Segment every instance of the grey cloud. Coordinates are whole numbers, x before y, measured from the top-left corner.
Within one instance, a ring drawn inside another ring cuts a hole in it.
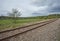
[[[60,7],[56,7],[49,9],[48,12],[53,12],[51,13],[56,12],[60,12]]]
[[[37,15],[35,14],[39,15],[40,14],[45,15],[49,13],[60,12],[60,0],[38,0],[32,4],[39,7],[44,6],[49,6],[47,8],[43,10],[39,10],[35,12],[32,13],[36,13],[33,15]],[[39,13],[38,14],[38,12],[39,12]]]
[[[0,0],[0,14],[4,13],[3,14],[6,15],[5,13],[8,12],[5,10],[9,10],[8,11],[12,9],[13,8],[21,8],[22,10],[22,16],[27,16],[34,15],[32,16],[37,15],[37,16],[40,15],[47,15],[48,13],[59,12],[60,12],[60,0],[34,0],[36,1],[28,0]],[[32,14],[31,15],[31,13],[32,13]]]
[[[49,6],[56,3],[58,5],[60,2],[60,0],[36,0],[35,2],[34,0],[32,4],[38,6],[43,6],[48,5]]]

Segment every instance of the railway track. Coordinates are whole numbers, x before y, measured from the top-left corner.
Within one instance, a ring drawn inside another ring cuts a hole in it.
[[[14,29],[4,31],[0,32],[0,41],[3,41],[7,39],[11,38],[20,34],[22,34],[32,30],[36,29],[40,27],[48,24],[53,22],[57,20],[58,19],[53,19],[46,21],[34,24],[22,27]]]

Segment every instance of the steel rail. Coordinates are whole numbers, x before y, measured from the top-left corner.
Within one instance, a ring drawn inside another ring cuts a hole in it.
[[[27,32],[38,28],[48,24],[53,22],[57,20],[58,19],[54,19],[47,21],[35,24],[26,26],[24,27],[14,29],[10,30],[5,30],[7,31],[0,32],[0,34],[7,32],[8,32],[20,29],[27,28],[33,26],[40,24],[41,24],[43,25],[40,25],[36,27],[29,29],[24,31],[11,36],[3,38],[0,39],[0,41],[4,41],[3,40],[11,38],[20,34],[26,33]],[[44,24],[42,24],[42,23],[43,23]]]

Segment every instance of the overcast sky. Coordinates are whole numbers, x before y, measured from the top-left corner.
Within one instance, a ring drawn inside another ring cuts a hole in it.
[[[47,15],[51,13],[60,13],[60,0],[0,0],[0,15],[7,15],[7,12],[12,10],[12,8],[15,8],[19,10],[20,12],[21,10],[22,16],[21,14],[22,17],[35,16]]]

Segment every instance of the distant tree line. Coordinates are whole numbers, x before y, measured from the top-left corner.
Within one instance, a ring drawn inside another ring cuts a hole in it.
[[[47,19],[50,18],[48,19],[55,18],[60,18],[60,14],[51,14],[46,16],[42,16],[30,17],[18,17],[21,16],[21,12],[17,9],[12,9],[12,11],[7,13],[8,16],[4,16],[2,15],[1,14],[0,19],[12,19],[16,22],[17,19]]]
[[[42,16],[32,17],[14,17],[4,16],[0,16],[0,19],[16,19],[14,18],[19,19],[37,19],[35,18],[39,19],[43,19],[54,18],[60,18],[60,14],[51,14],[46,16]]]

